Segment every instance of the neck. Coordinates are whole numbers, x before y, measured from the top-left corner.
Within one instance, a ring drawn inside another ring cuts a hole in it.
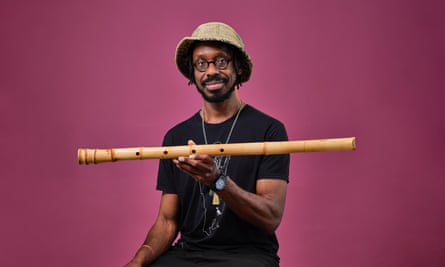
[[[230,118],[236,114],[239,110],[243,104],[240,98],[238,96],[227,99],[226,101],[219,103],[213,103],[205,102],[200,115],[204,117],[205,122],[210,123],[220,123]]]

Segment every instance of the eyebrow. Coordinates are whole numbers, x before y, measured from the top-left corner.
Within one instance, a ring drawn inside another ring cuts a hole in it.
[[[218,53],[214,55],[211,59],[214,59],[222,57],[225,58],[230,59],[231,57],[228,53],[222,52],[218,52]],[[207,59],[208,57],[204,55],[200,54],[199,54],[197,55],[196,56],[192,58],[196,60],[201,59]]]

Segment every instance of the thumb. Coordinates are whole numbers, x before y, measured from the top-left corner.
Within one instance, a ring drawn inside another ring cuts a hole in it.
[[[187,144],[190,145],[196,145],[194,141],[192,140],[188,140]]]

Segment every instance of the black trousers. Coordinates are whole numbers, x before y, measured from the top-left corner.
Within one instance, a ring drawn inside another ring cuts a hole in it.
[[[269,255],[262,253],[224,251],[214,250],[202,250],[198,251],[194,250],[189,250],[181,248],[172,248],[160,257],[153,263],[149,266],[156,267],[188,267],[197,266],[220,267],[279,267],[279,261],[278,257]]]

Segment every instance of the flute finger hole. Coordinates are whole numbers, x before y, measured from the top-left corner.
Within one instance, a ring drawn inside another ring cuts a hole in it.
[[[196,150],[194,148],[191,152],[193,153],[191,154],[195,154],[196,152]]]
[[[222,154],[224,152],[224,148],[221,148],[220,151]]]
[[[136,156],[139,156],[141,154],[138,152],[136,152]]]

